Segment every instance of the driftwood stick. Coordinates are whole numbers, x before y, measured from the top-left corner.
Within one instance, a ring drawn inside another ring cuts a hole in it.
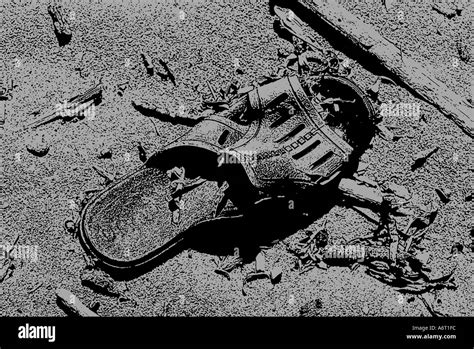
[[[365,204],[369,204],[379,206],[383,203],[383,197],[380,191],[374,188],[370,188],[364,185],[359,184],[354,180],[344,178],[339,182],[338,188],[343,194],[343,195],[356,200],[360,202]]]
[[[88,308],[73,294],[68,290],[61,288],[57,288],[56,293],[58,302],[71,313],[77,315],[85,317],[98,317],[98,315],[94,312]]]
[[[52,18],[55,32],[57,38],[60,46],[64,46],[70,42],[72,35],[72,31],[70,27],[66,13],[62,6],[54,4],[50,4],[48,7],[48,12]]]
[[[435,106],[446,116],[456,123],[465,133],[474,139],[474,109],[467,99],[458,95],[450,89],[442,82],[434,77],[433,71],[426,62],[419,62],[415,60],[406,52],[381,35],[374,27],[363,22],[335,1],[321,0],[298,0],[297,2],[313,15],[321,19],[328,25],[346,37],[362,50],[375,58],[387,69],[401,80],[407,87],[420,96],[427,102]]]

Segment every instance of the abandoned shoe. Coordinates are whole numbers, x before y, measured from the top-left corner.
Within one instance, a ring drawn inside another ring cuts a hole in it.
[[[80,240],[86,251],[107,267],[124,271],[143,266],[170,253],[183,243],[184,233],[201,222],[213,220],[228,201],[242,213],[260,198],[271,195],[292,196],[332,185],[351,167],[373,136],[372,120],[374,116],[373,107],[359,88],[351,81],[341,77],[325,76],[315,81],[307,81],[294,77],[286,77],[255,89],[238,97],[229,109],[203,119],[187,133],[150,157],[144,165],[133,173],[97,194],[81,211]]]

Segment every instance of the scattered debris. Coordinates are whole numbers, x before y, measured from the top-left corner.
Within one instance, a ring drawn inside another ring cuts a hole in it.
[[[325,226],[327,222],[325,222],[322,228],[315,231],[307,231],[307,236],[292,246],[287,246],[288,250],[297,257],[298,269],[301,275],[302,274],[310,270],[316,266],[322,269],[327,269],[327,265],[323,262],[325,248],[329,239]]]
[[[466,98],[457,94],[442,82],[434,77],[433,72],[429,70],[429,66],[423,61],[416,60],[401,48],[385,37],[373,26],[363,21],[355,14],[344,8],[340,2],[299,0],[299,3],[309,16],[317,18],[329,28],[338,33],[338,36],[344,37],[357,44],[364,53],[372,56],[386,71],[391,71],[398,81],[413,90],[425,100],[438,108],[447,117],[453,121],[467,134],[472,138],[474,134],[474,127],[471,119],[472,107],[466,102]],[[400,52],[399,56],[393,52]]]
[[[174,75],[170,69],[167,62],[161,59],[159,59],[159,61],[160,65],[164,68],[165,72],[165,74],[162,73],[158,73],[163,80],[170,80],[176,87],[176,80]]]
[[[72,31],[68,22],[67,17],[64,10],[61,5],[53,4],[48,6],[48,12],[52,18],[56,37],[58,41],[60,46],[64,46],[70,42],[72,35]]]
[[[362,184],[366,186],[374,188],[378,188],[379,187],[378,183],[366,176],[355,174],[353,175],[354,179],[360,184]]]
[[[466,45],[460,37],[456,42],[456,47],[458,54],[460,58],[463,62],[468,63],[471,59],[470,48],[467,44]]]
[[[152,117],[164,122],[168,122],[172,124],[179,124],[187,126],[194,126],[202,119],[200,118],[193,119],[195,118],[185,116],[181,116],[179,113],[173,112],[167,109],[160,108],[144,100],[140,99],[134,99],[131,103],[134,108],[142,114],[149,117]],[[156,133],[158,134],[158,132],[154,124]]]
[[[117,90],[118,88],[117,94],[121,97],[122,97],[124,92],[127,88],[129,85],[129,81],[127,81],[117,85]]]
[[[151,58],[146,54],[142,53],[141,56],[145,67],[147,71],[148,75],[153,76],[154,72],[154,67]]]
[[[107,185],[111,183],[115,180],[115,177],[99,167],[98,167],[94,165],[92,167],[101,177],[105,179],[105,185]]]
[[[0,95],[0,128],[3,130],[6,118],[7,110],[6,112],[7,108],[6,103],[2,100]]]
[[[276,266],[271,270],[270,277],[272,284],[275,284],[280,282],[281,281],[282,273],[282,269],[280,266]]]
[[[226,271],[221,269],[215,269],[215,273],[216,273],[223,276],[230,281],[231,279],[229,272]]]
[[[392,182],[389,182],[382,185],[382,190],[383,192],[393,194],[397,196],[406,200],[408,200],[411,198],[411,194],[405,186],[399,185]]]
[[[324,224],[324,229],[322,229],[316,232],[315,238],[314,242],[315,240],[316,247],[321,248],[323,248],[327,246],[329,239],[329,235],[326,230]],[[311,239],[307,241],[311,241]]]
[[[208,88],[212,96],[213,100],[217,100],[217,96],[212,86],[209,81],[206,81]]]
[[[80,276],[82,285],[88,287],[94,291],[108,296],[117,297],[121,301],[134,301],[124,295],[124,290],[118,288],[114,280],[108,274],[101,270],[91,265],[87,265],[82,271]]]
[[[144,148],[143,147],[139,141],[137,148],[138,146],[139,158],[141,162],[146,162],[147,158],[146,152]]]
[[[13,79],[10,78],[9,81],[10,79],[9,83],[7,80],[4,84],[0,85],[0,101],[8,101],[12,99],[13,98],[12,91],[19,85],[14,84]]]
[[[98,83],[97,85],[89,89],[82,94],[76,96],[47,110],[43,114],[39,119],[25,126],[25,128],[36,128],[56,120],[62,119],[63,122],[77,120],[85,117],[87,114],[94,113],[94,107],[100,103],[102,99],[102,92],[103,88],[102,83]]]
[[[433,317],[445,317],[448,316],[444,314],[435,310],[432,305],[430,305],[427,301],[423,296],[424,295],[417,295],[417,298],[420,299],[425,306],[429,312]]]
[[[32,154],[39,157],[45,156],[49,151],[50,147],[45,140],[45,138],[44,134],[39,134],[37,133],[30,137],[26,146],[27,150]]]
[[[149,118],[149,119],[153,125],[155,132],[157,136],[160,136],[160,132],[159,134],[156,124],[152,118]]]
[[[362,207],[354,205],[351,205],[351,208],[373,223],[378,224],[380,221],[380,216],[369,208]]]
[[[104,87],[101,81],[94,86],[85,91],[84,93],[76,95],[69,100],[70,103],[78,104],[82,104],[92,100],[96,106],[97,105],[102,101],[102,95],[104,88]]]
[[[315,40],[305,35],[303,28],[304,28],[304,23],[296,16],[293,14],[291,20],[288,16],[288,12],[277,6],[275,6],[274,9],[275,14],[279,17],[280,25],[284,28],[294,36],[298,38],[303,42],[304,42],[314,50],[322,53],[324,51],[319,44],[317,44]]]
[[[75,222],[69,219],[67,220],[66,220],[64,224],[64,229],[65,227],[66,232],[74,236],[76,235],[77,231],[77,227]]]
[[[110,159],[112,156],[112,151],[107,143],[102,143],[99,149],[97,157],[100,159]]]
[[[367,92],[369,96],[372,100],[377,101],[380,90],[380,87],[383,81],[384,82],[390,83],[396,86],[395,82],[391,79],[387,77],[383,76],[378,76],[377,79],[373,85],[368,89],[367,88]]]
[[[13,272],[16,267],[14,263],[15,256],[11,252],[15,249],[19,239],[19,234],[17,234],[12,244],[9,249],[4,251],[6,258],[3,259],[0,269],[0,283],[1,283],[13,275]]]
[[[380,77],[378,77],[375,83],[368,89],[367,90],[369,97],[375,101],[378,99],[378,95],[379,93],[380,87],[382,80]]]
[[[58,302],[68,314],[76,315],[86,317],[97,317],[98,315],[94,312],[85,306],[74,294],[67,290],[59,287],[56,291],[57,300]]]
[[[255,87],[253,86],[246,86],[244,87],[243,87],[237,90],[237,95],[241,95],[246,94],[255,89]]]
[[[247,275],[244,281],[244,284],[247,284],[253,281],[261,279],[265,279],[270,278],[270,275],[268,273],[264,272],[252,272]]]
[[[399,232],[404,238],[408,239],[406,243],[407,246],[405,250],[407,253],[409,250],[410,244],[412,241],[419,240],[423,237],[424,233],[424,229],[433,223],[437,215],[438,209],[436,208],[428,208],[427,210],[422,212],[417,216],[413,218],[407,225],[403,232]]]
[[[263,252],[262,251],[258,253],[255,260],[255,271],[258,272],[263,272],[265,269],[265,257]]]
[[[28,294],[31,294],[38,290],[39,288],[43,286],[43,282],[39,282],[37,285],[30,290],[27,291]]]
[[[424,165],[428,158],[432,156],[434,153],[438,151],[439,147],[435,146],[419,152],[414,155],[413,158],[414,161],[411,167],[412,171]]]
[[[217,260],[213,260],[216,266],[215,272],[218,274],[225,276],[229,281],[230,279],[230,275],[229,273],[236,268],[242,266],[243,259],[240,256],[238,252],[237,252],[232,256],[225,256]]]
[[[322,301],[319,299],[315,299],[306,303],[300,308],[299,313],[301,317],[315,317],[320,316],[320,309],[322,309]]]
[[[438,195],[440,199],[443,203],[446,203],[450,201],[451,195],[452,194],[451,190],[448,189],[436,188],[435,191]]]
[[[377,279],[394,287],[399,291],[409,293],[423,293],[433,289],[446,288],[457,288],[452,279],[452,273],[433,279],[427,276],[425,272],[430,259],[430,252],[419,252],[417,247],[426,232],[425,228],[433,222],[437,214],[437,208],[427,208],[411,220],[403,232],[397,229],[395,220],[386,214],[382,214],[379,226],[376,230],[367,236],[351,240],[348,245],[353,247],[357,244],[364,249],[363,258],[358,260],[357,263],[364,263],[367,267],[366,272]]]
[[[381,205],[383,201],[382,193],[379,190],[362,185],[359,184],[355,181],[350,179],[344,178],[339,182],[338,188],[344,196],[361,202],[366,204]]]
[[[402,137],[398,135],[396,135],[386,126],[380,123],[376,125],[376,130],[377,128],[378,133],[384,140],[391,141],[396,141],[400,139]]]
[[[81,284],[90,288],[93,290],[109,296],[117,296],[121,293],[115,289],[115,282],[108,274],[101,270],[90,266],[86,266],[82,271],[80,276],[81,280]]]
[[[447,18],[450,19],[454,18],[458,12],[454,9],[446,7],[449,6],[446,4],[442,5],[438,3],[434,3],[432,6],[432,9]]]

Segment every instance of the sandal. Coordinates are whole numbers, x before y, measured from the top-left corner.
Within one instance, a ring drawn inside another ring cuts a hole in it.
[[[276,196],[293,197],[333,185],[345,171],[350,171],[351,165],[369,143],[373,133],[368,131],[375,113],[371,104],[362,91],[348,79],[327,75],[312,84],[295,77],[286,77],[254,89],[236,99],[229,109],[201,120],[190,131],[150,157],[145,164],[126,177],[108,186],[89,201],[82,210],[79,233],[81,244],[88,254],[105,267],[118,271],[130,271],[147,265],[151,262],[174,253],[184,242],[185,232],[204,222],[242,214],[263,197]],[[230,205],[234,210],[223,210]]]

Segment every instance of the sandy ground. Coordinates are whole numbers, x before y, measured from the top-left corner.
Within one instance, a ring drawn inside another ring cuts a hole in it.
[[[141,143],[150,154],[186,131],[186,127],[157,122],[159,137],[148,119],[132,108],[130,100],[137,97],[146,98],[156,105],[174,110],[184,107],[189,116],[195,115],[208,79],[216,89],[235,78],[248,83],[283,62],[277,55],[277,48],[291,49],[290,44],[276,35],[267,2],[246,0],[231,4],[215,1],[154,4],[150,1],[113,2],[97,0],[85,5],[81,2],[67,2],[67,8],[74,12],[72,41],[67,45],[59,48],[45,2],[6,1],[1,4],[1,56],[0,76],[10,78],[18,85],[9,101],[2,138],[3,194],[1,244],[11,242],[18,233],[20,245],[38,245],[38,262],[20,261],[12,276],[0,285],[0,316],[64,316],[55,301],[55,288],[68,288],[86,304],[96,300],[101,304],[98,313],[104,316],[146,316],[163,315],[166,307],[169,315],[297,316],[301,306],[318,298],[322,302],[315,314],[325,316],[430,316],[423,304],[413,297],[403,297],[390,287],[365,274],[364,269],[332,267],[327,270],[316,269],[302,275],[293,269],[295,262],[282,241],[265,252],[268,268],[279,265],[283,268],[282,281],[274,287],[266,279],[253,282],[246,296],[241,294],[242,277],[255,266],[250,263],[232,272],[230,281],[214,273],[213,256],[195,251],[185,251],[146,274],[128,282],[129,296],[137,300],[137,306],[98,294],[81,285],[79,274],[85,264],[80,243],[64,232],[63,223],[73,212],[69,202],[85,189],[100,186],[101,178],[91,169],[92,164],[123,176],[139,165],[137,142]],[[473,226],[471,202],[464,201],[465,191],[472,188],[472,140],[433,107],[417,99],[400,86],[383,85],[380,100],[420,104],[426,122],[410,117],[388,117],[385,123],[398,127],[402,138],[394,143],[377,137],[363,158],[369,165],[367,176],[380,183],[388,180],[407,186],[417,203],[433,203],[440,207],[438,218],[430,227],[422,246],[432,254],[431,270],[439,275],[455,267],[456,290],[441,290],[425,296],[439,311],[455,316],[474,316],[473,271],[470,230]],[[378,29],[395,43],[432,65],[434,75],[459,94],[471,98],[472,62],[453,61],[457,56],[455,39],[470,40],[472,11],[466,7],[460,16],[448,19],[433,11],[428,1],[414,5],[387,1],[388,11],[378,2],[348,1],[344,6]],[[100,77],[109,88],[93,119],[63,124],[59,121],[40,128],[51,148],[45,157],[36,157],[25,149],[34,132],[13,132],[32,118],[32,111],[51,106],[92,86]],[[366,233],[375,227],[351,209],[336,206],[326,216],[331,243],[337,244]],[[176,76],[178,86],[147,75],[139,56],[141,52],[167,60]],[[411,172],[411,154],[435,145],[441,148],[423,167]],[[353,62],[354,78],[364,89],[370,87],[377,77],[357,62]],[[449,188],[453,193],[451,202],[443,205],[434,191],[436,187]],[[110,143],[113,154],[112,159],[98,159],[97,154],[103,140]],[[457,239],[465,246],[464,253],[450,257],[451,246]],[[122,97],[117,94],[116,85],[129,82]],[[235,59],[239,59],[244,75],[234,74]],[[321,44],[330,49],[331,44],[315,34]],[[287,238],[285,242],[296,241],[301,232]],[[321,218],[307,228],[314,229],[322,222]],[[342,59],[349,52],[337,52]]]

